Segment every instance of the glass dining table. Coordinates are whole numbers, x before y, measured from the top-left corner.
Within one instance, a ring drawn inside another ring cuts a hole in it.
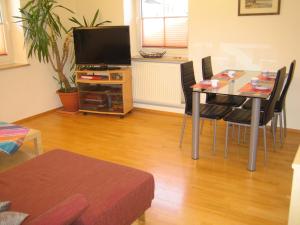
[[[252,99],[252,105],[250,141],[248,163],[248,171],[256,171],[256,156],[257,152],[258,138],[260,115],[260,110],[261,100],[269,98],[273,87],[276,76],[276,73],[263,73],[260,71],[232,70],[227,70],[215,75],[212,79],[218,80],[218,86],[214,88],[209,83],[203,82],[194,85],[193,87],[192,126],[192,158],[195,160],[199,159],[199,124],[200,120],[199,116],[200,112],[200,93],[210,93],[234,96],[243,96]],[[251,79],[259,82],[255,87],[251,83]]]

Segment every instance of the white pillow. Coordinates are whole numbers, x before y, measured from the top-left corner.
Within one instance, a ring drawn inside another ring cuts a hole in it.
[[[8,211],[4,212],[0,212],[0,225],[19,225],[25,220],[28,215],[28,214],[16,212]]]

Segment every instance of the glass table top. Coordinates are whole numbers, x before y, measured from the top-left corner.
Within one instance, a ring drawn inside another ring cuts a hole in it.
[[[233,70],[232,70],[227,70],[215,75],[211,80],[218,80],[218,86],[215,88],[212,87],[211,81],[202,81],[193,86],[193,91],[204,93],[211,93],[228,95],[249,97],[250,98],[260,98],[265,99],[269,97],[274,85],[275,80],[276,76],[276,73],[272,72],[267,73],[263,73],[260,71]],[[256,84],[254,85],[251,84],[251,81],[254,77]]]

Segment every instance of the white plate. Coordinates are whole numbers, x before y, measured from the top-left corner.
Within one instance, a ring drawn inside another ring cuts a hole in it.
[[[259,90],[265,91],[266,90],[270,90],[270,87],[265,86],[261,86],[257,85],[259,86],[254,86],[254,89]]]
[[[206,85],[211,85],[211,80],[204,80],[200,81],[201,84]]]

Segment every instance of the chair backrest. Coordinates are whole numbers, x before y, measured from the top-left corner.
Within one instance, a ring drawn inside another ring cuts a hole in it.
[[[192,85],[196,84],[195,75],[194,77],[193,61],[188,61],[190,62],[182,63],[181,66],[181,79],[182,89],[184,94],[185,102],[185,113],[187,114],[192,112],[192,95],[193,91],[191,87]]]
[[[211,60],[211,56],[206,56],[208,57],[202,58],[202,75],[204,80],[209,80],[213,77],[213,73]]]
[[[296,60],[292,60],[294,61],[291,63],[287,79],[281,94],[275,106],[278,111],[282,111],[283,107],[285,103],[285,101],[287,94],[289,88],[294,75],[295,68],[296,64]]]
[[[276,102],[279,97],[283,87],[286,73],[286,67],[284,67],[279,70],[278,70],[274,85],[273,89],[270,96],[269,101],[267,101],[263,115],[263,124],[265,125],[273,118]]]

